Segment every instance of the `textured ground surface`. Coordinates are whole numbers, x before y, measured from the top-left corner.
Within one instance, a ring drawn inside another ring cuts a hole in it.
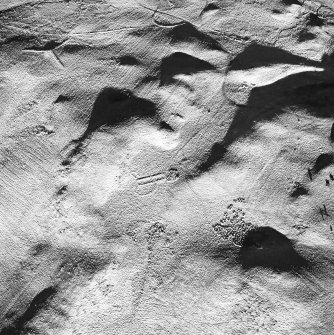
[[[66,0],[50,1],[2,0],[0,7],[0,334],[101,335],[234,334],[307,335],[334,334],[334,237],[333,232],[334,148],[334,5],[332,0],[218,0]]]

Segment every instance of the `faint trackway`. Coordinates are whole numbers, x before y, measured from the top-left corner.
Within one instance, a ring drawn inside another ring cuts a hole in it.
[[[195,27],[199,30],[202,30],[199,28],[203,27],[203,24],[201,27],[186,19],[184,17],[168,13],[167,12],[158,10],[157,8],[155,9],[148,7],[142,4],[139,4],[141,7],[152,12],[153,12],[153,16],[156,13],[162,14],[175,18],[191,25]],[[241,40],[245,38],[242,36],[234,35],[230,35],[221,31],[213,29],[208,29],[204,26],[206,28],[208,32],[214,33],[223,36],[228,39],[233,40],[233,41],[244,45],[250,43],[250,41],[243,41]],[[229,53],[227,50],[223,49],[225,52]]]
[[[219,35],[234,42],[244,45],[246,45],[252,42],[251,40],[245,40],[245,36],[238,35],[234,34],[230,34],[226,33],[221,30],[209,29],[204,25],[199,26],[190,21],[183,17],[163,11],[157,9],[151,8],[140,3],[139,6],[153,13],[153,16],[157,13],[169,16],[177,19],[184,23],[191,24],[199,30],[203,27],[209,32]],[[40,36],[68,36],[74,36],[98,34],[106,34],[111,33],[117,31],[123,31],[142,28],[146,26],[139,27],[123,27],[119,28],[100,31],[95,31],[78,33],[64,32],[64,34],[45,34],[41,33]],[[27,5],[32,4],[62,3],[64,1],[46,1],[44,2],[39,0],[35,1],[32,0],[20,3],[11,7],[0,9],[0,12]],[[330,8],[320,4],[316,11],[307,4],[307,0],[300,4],[303,5],[312,12],[318,13],[320,9],[324,7],[330,9]],[[279,38],[281,31],[280,31],[275,41],[270,44],[275,44]],[[153,23],[156,25],[161,26],[155,22],[153,17]],[[110,6],[116,9],[120,9],[118,7]],[[225,49],[227,53],[231,53]],[[289,30],[290,28],[286,29]]]
[[[6,4],[2,9],[0,6],[0,12],[12,10],[14,10],[20,7],[23,7],[29,5],[35,6],[34,5],[54,4],[61,4],[59,3],[67,4],[67,1],[65,0],[52,1],[34,0],[23,0],[21,1],[17,1],[16,5],[14,2],[11,6],[9,3],[6,7]],[[4,2],[7,1],[9,0],[4,0]]]
[[[251,41],[244,41],[245,36],[240,36],[233,34],[224,33],[223,31],[214,29],[208,29],[205,25],[199,26],[188,20],[183,17],[172,14],[145,6],[145,5],[140,4],[140,7],[152,12],[153,14],[158,13],[166,15],[177,19],[183,22],[183,23],[187,23],[195,27],[200,31],[201,27],[205,27],[206,31],[211,33],[216,34],[232,41],[240,44],[245,45],[249,44]],[[116,31],[122,31],[133,30],[143,28],[149,28],[144,25],[142,26],[135,26],[123,27],[112,29],[103,30],[97,31],[91,31],[79,33],[72,32],[70,31],[59,34],[41,33],[37,36],[47,36],[62,37],[81,36],[99,34],[107,34],[112,33]],[[12,27],[11,28],[17,30],[21,30],[23,34],[29,33],[32,35],[36,34],[36,32],[27,31],[27,30],[22,31],[19,27]],[[222,46],[222,50],[229,54],[234,52],[226,50]],[[41,3],[39,2],[34,2],[32,1],[28,3]],[[8,25],[4,28],[10,28]],[[53,3],[52,1],[47,3]],[[23,6],[23,4],[17,6]],[[156,22],[152,22],[156,25]]]
[[[124,31],[128,30],[139,29],[144,27],[146,26],[130,26],[128,27],[124,27],[112,29],[96,31],[92,31],[79,33],[80,32],[76,33],[72,33],[70,31],[68,36],[86,35],[102,34],[106,34],[111,33],[115,31]]]

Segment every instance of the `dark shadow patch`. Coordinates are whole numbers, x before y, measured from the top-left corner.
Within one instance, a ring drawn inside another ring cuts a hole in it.
[[[220,10],[220,8],[218,4],[213,2],[214,3],[210,3],[206,5],[202,11],[201,15],[202,14],[203,14],[207,12],[213,11]]]
[[[136,58],[130,55],[125,55],[118,58],[118,63],[121,65],[128,65],[130,66],[139,65],[140,63]]]
[[[60,94],[54,102],[54,104],[67,102],[71,100],[71,97],[66,96],[61,94],[61,96]]]
[[[294,184],[291,194],[291,197],[296,198],[297,198],[303,195],[307,195],[308,193],[308,191],[304,186],[297,182],[297,183]]]
[[[64,41],[60,42],[56,41],[51,40],[53,41],[49,41],[42,45],[34,45],[29,47],[23,50],[41,51],[49,51],[53,50],[58,47],[62,44],[64,43]]]
[[[200,31],[193,25],[187,22],[179,25],[171,29],[170,30],[167,35],[170,38],[171,44],[179,43],[181,42],[186,43],[197,44],[202,45],[209,49],[214,50],[222,51],[226,52],[220,44],[213,38],[207,34]]]
[[[334,142],[334,122],[331,127],[330,138],[331,142]]]
[[[217,163],[222,160],[227,152],[227,150],[224,144],[222,143],[214,143],[207,158],[198,168],[200,172],[203,172],[207,171],[213,166]]]
[[[324,20],[322,19],[317,15],[313,13],[310,13],[307,19],[307,25],[312,26],[318,26],[320,27],[324,25]]]
[[[297,272],[308,267],[308,262],[296,252],[292,243],[287,237],[271,227],[259,227],[250,231],[246,235],[239,253],[239,261],[242,267],[247,270],[256,267],[261,267],[266,268],[280,272]]]
[[[146,118],[155,121],[156,115],[156,106],[151,101],[134,96],[129,90],[106,87],[100,92],[94,103],[93,108],[88,125],[83,135],[78,139],[71,142],[70,144],[73,148],[62,163],[63,166],[67,166],[71,164],[73,158],[82,152],[84,142],[91,134],[103,126],[111,127],[123,123],[132,118]]]
[[[334,158],[333,154],[327,153],[325,153],[318,156],[314,165],[312,171],[314,174],[318,173],[325,168],[332,164],[334,160]]]
[[[328,53],[330,54],[324,53],[323,57],[322,58],[321,62],[323,65],[333,67],[334,65],[334,53]]]
[[[163,121],[162,120],[159,124],[159,128],[160,130],[164,130],[168,131],[173,132],[174,130],[167,122]]]
[[[214,147],[206,162],[201,164],[200,170],[205,171],[209,169],[216,163],[224,157],[225,150],[233,143],[240,138],[248,136],[253,132],[257,123],[263,121],[269,121],[283,113],[287,106],[300,106],[307,110],[307,113],[319,117],[327,118],[334,116],[334,112],[332,107],[334,104],[334,76],[331,71],[326,69],[323,71],[315,71],[303,72],[290,75],[266,86],[258,87],[253,88],[250,93],[246,105],[238,105],[233,100],[233,93],[229,93],[226,86],[223,87],[226,96],[230,99],[232,103],[239,107],[223,140],[219,143],[214,144]],[[256,67],[261,67],[276,63],[285,62],[289,64],[302,64],[319,67],[322,64],[305,59],[274,48],[254,45],[245,49],[245,51],[230,62],[230,70],[244,70]]]
[[[25,312],[15,321],[14,321],[12,325],[6,327],[1,330],[0,335],[20,335],[24,333],[27,327],[27,324],[42,310],[47,307],[49,302],[55,295],[57,291],[55,287],[50,287],[45,289],[38,294],[34,298]]]
[[[155,106],[151,101],[134,96],[130,91],[124,89],[108,88],[104,88],[99,94],[94,104],[92,112],[86,132],[86,134],[90,133],[95,130],[104,125],[107,126],[113,126],[123,122],[133,117],[142,118],[150,118],[155,116],[156,112]]]
[[[73,161],[73,159],[79,155],[82,152],[83,148],[84,142],[87,138],[89,136],[88,133],[84,133],[80,138],[72,141],[71,142],[68,146],[69,147],[70,145],[73,149],[72,148],[67,156],[66,154],[66,158],[60,164],[64,167],[69,167]]]
[[[78,44],[66,44],[62,46],[62,51],[72,54],[72,53],[76,53],[80,51],[84,50],[88,48],[92,48],[88,45]]]
[[[160,70],[160,85],[166,85],[171,84],[175,82],[174,76],[178,74],[185,74],[189,75],[203,71],[211,71],[215,69],[213,65],[205,61],[184,53],[180,52],[175,52],[169,56],[162,59]]]
[[[246,105],[239,108],[225,137],[224,142],[227,147],[242,136],[248,135],[252,132],[254,127],[259,121],[270,120],[280,115],[287,106],[300,106],[305,108],[309,114],[319,117],[332,117],[334,113],[331,107],[334,103],[334,76],[330,73],[324,72],[311,71],[290,75],[267,86],[254,88],[251,92]],[[332,81],[333,83],[325,83],[325,81]]]
[[[259,45],[254,43],[252,45],[248,46],[245,50],[232,60],[229,66],[229,70],[244,70],[262,66],[277,64],[282,64],[284,63],[289,64],[302,65],[315,66],[319,66],[319,63],[307,59],[299,56],[294,55],[278,48]]]
[[[296,88],[292,91],[293,96],[295,96],[295,102],[305,107],[311,107],[310,111],[314,110],[316,113],[312,113],[318,116],[329,117],[334,115],[333,111],[329,107],[333,105],[334,101],[334,82],[329,83],[321,83],[311,84],[303,86]],[[321,112],[321,110],[316,111],[317,110],[313,108],[325,108],[326,113]]]
[[[282,3],[287,6],[294,5],[301,5],[300,1],[296,0],[282,0]]]
[[[314,34],[306,30],[303,30],[299,33],[298,38],[298,42],[303,42],[315,39],[317,36]]]

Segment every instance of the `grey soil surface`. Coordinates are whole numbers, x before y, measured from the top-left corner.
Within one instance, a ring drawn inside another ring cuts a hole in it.
[[[0,335],[253,335],[334,335],[334,150],[334,3],[330,0],[159,0],[2,0],[0,7]]]

